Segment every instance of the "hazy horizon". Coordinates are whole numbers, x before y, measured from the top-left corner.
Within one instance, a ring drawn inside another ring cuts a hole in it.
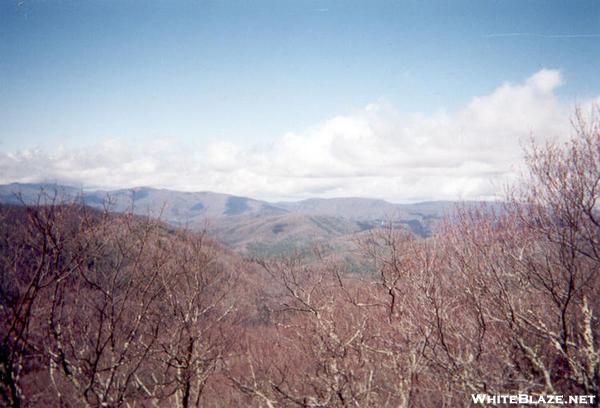
[[[146,186],[135,186],[124,188],[107,189],[87,186],[83,185],[76,185],[62,184],[57,181],[43,181],[35,183],[29,183],[13,182],[5,184],[0,184],[0,188],[11,186],[39,187],[52,196],[52,188],[56,188],[59,193],[61,188],[72,189],[78,190],[82,193],[109,193],[125,191],[136,191],[146,189],[173,192],[171,193],[213,194],[252,199],[253,200],[262,201],[272,204],[285,203],[297,203],[302,201],[319,200],[363,200],[384,201],[391,204],[406,205],[430,203],[439,203],[448,202],[457,203],[461,201],[484,201],[482,200],[413,200],[393,201],[373,196],[371,197],[349,196],[321,197],[316,197],[310,196],[305,198],[276,200],[264,200],[250,196],[244,196],[232,194],[224,191],[201,190],[195,191],[185,191],[166,188]],[[496,197],[490,198],[490,200],[501,201],[505,198],[499,195]]]

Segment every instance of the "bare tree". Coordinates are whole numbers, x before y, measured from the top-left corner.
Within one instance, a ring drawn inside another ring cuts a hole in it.
[[[211,246],[204,234],[193,234],[185,231],[174,233],[174,237],[166,243],[169,255],[168,272],[161,276],[161,284],[164,291],[160,308],[160,317],[164,322],[157,344],[157,350],[153,357],[160,368],[159,372],[153,374],[153,387],[162,387],[162,397],[172,394],[177,407],[203,406],[202,396],[208,380],[231,351],[233,338],[232,332],[229,327],[234,321],[236,310],[236,300],[234,296],[234,289],[237,281],[232,268],[219,256],[218,249]]]
[[[598,256],[600,232],[598,220],[598,185],[600,177],[600,135],[597,115],[589,123],[579,113],[575,122],[575,134],[565,145],[549,143],[543,146],[532,145],[527,154],[529,172],[524,184],[514,190],[505,206],[499,211],[487,207],[461,210],[454,219],[448,221],[443,232],[450,276],[455,277],[455,290],[463,311],[457,316],[463,327],[470,327],[466,336],[442,319],[437,325],[438,339],[444,352],[434,354],[447,373],[468,391],[497,393],[515,391],[533,394],[584,394],[598,395],[598,310],[600,265]]]
[[[58,204],[58,193],[50,194],[43,192],[39,196],[37,206],[28,208],[26,212],[21,208],[8,206],[2,207],[1,215],[2,229],[1,257],[2,289],[0,307],[3,330],[0,357],[1,397],[8,406],[21,406],[24,401],[22,386],[23,375],[36,371],[44,364],[44,353],[39,344],[43,338],[42,328],[47,296],[50,287],[60,281],[68,278],[85,260],[77,253],[66,254],[67,251],[77,245],[86,245],[76,241],[77,232],[72,223],[73,212],[79,213],[82,209],[77,207],[72,208]],[[27,401],[34,401],[36,397],[28,394]],[[44,393],[43,384],[39,384],[40,394]]]
[[[24,400],[22,389],[23,374],[28,372],[27,403],[35,402],[33,390],[37,388],[47,403],[82,406],[116,406],[144,401],[155,404],[172,398],[183,406],[198,405],[207,378],[216,370],[218,362],[226,355],[230,343],[223,334],[231,322],[227,320],[235,307],[231,294],[236,280],[231,265],[220,260],[218,246],[209,244],[202,233],[177,232],[152,219],[131,214],[117,215],[107,210],[97,211],[75,203],[51,203],[13,211],[23,215],[15,226],[3,231],[2,252],[3,279],[2,323],[6,330],[2,340],[2,397],[9,406],[20,406]],[[2,212],[4,224],[12,214],[8,210]]]

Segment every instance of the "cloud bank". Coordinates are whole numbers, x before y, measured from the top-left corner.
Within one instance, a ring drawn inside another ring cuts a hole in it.
[[[430,115],[399,112],[386,102],[376,102],[353,114],[334,117],[303,132],[286,134],[267,147],[245,148],[226,142],[197,146],[166,140],[155,140],[142,146],[112,139],[98,145],[75,149],[63,146],[51,151],[37,148],[10,152],[0,152],[0,183],[52,181],[91,188],[123,188],[147,186],[189,191],[218,191],[272,200],[346,196],[383,198],[396,202],[436,199],[477,199],[493,197],[504,183],[513,177],[521,162],[523,144],[531,137],[540,140],[564,137],[570,133],[569,121],[574,107],[560,102],[554,91],[563,83],[559,70],[541,70],[520,84],[504,83],[488,95],[476,97],[456,113],[451,114],[441,111]]]

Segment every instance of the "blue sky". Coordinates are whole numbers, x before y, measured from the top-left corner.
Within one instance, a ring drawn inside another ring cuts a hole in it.
[[[410,114],[435,115],[442,111],[454,116],[479,96],[490,95],[505,83],[520,84],[542,69],[558,71],[561,85],[552,86],[552,94],[564,105],[583,103],[600,95],[600,1],[357,1],[7,1],[0,2],[0,152],[10,155],[36,148],[50,156],[55,149],[80,149],[117,142],[125,146],[172,141],[204,151],[228,142],[236,149],[256,150],[279,144],[286,133],[305,134],[339,116],[360,115],[369,104],[392,106],[395,115]]]

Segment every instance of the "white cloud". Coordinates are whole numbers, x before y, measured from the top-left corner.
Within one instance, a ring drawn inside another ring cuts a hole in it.
[[[560,103],[554,92],[562,83],[560,72],[555,70],[540,70],[521,84],[504,83],[488,95],[475,97],[463,108],[452,115],[442,111],[431,115],[400,113],[384,102],[373,103],[352,115],[334,117],[301,133],[287,133],[266,149],[246,149],[228,142],[215,143],[204,146],[192,146],[168,140],[155,140],[143,146],[109,140],[100,145],[77,149],[60,147],[52,151],[30,149],[13,152],[0,152],[0,183],[14,182],[55,181],[100,188],[123,188],[143,185],[193,191],[208,190],[232,193],[267,199],[290,199],[312,197],[354,196],[379,197],[394,201],[429,199],[461,199],[489,197],[495,194],[503,182],[513,175],[520,162],[522,145],[531,135],[537,139],[556,138],[570,133],[569,120],[574,108]]]

